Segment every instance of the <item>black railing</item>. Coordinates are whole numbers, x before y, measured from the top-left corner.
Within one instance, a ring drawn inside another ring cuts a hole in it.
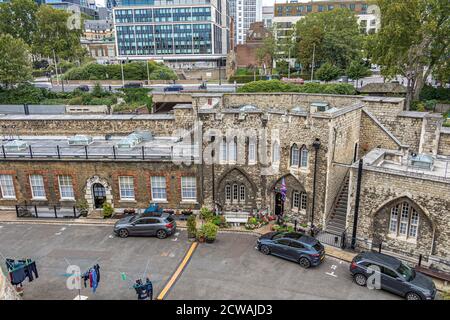
[[[81,216],[81,212],[74,206],[70,207],[62,207],[54,205],[55,206],[45,206],[31,205],[26,204],[22,205],[15,205],[16,216],[19,218],[78,218]]]

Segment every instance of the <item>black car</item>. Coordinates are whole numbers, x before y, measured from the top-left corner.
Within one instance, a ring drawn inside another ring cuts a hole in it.
[[[263,253],[267,255],[270,254],[284,258],[299,263],[302,267],[307,268],[321,264],[325,256],[325,251],[323,246],[319,241],[312,237],[298,232],[270,232],[260,237],[257,241],[257,248]]]
[[[124,88],[140,88],[142,87],[142,83],[136,82],[132,83],[134,82],[130,83],[126,83],[124,86]]]
[[[354,257],[350,266],[350,271],[356,283],[361,286],[367,286],[369,278],[377,272],[380,278],[379,279],[380,288],[406,298],[408,300],[434,300],[436,293],[436,289],[435,285],[431,279],[409,267],[396,258],[391,256],[375,252],[363,252]]]
[[[180,92],[184,90],[184,89],[182,85],[175,84],[164,88],[164,92]]]
[[[76,88],[79,90],[85,92],[89,92],[89,90],[90,90],[88,85],[81,85]]]

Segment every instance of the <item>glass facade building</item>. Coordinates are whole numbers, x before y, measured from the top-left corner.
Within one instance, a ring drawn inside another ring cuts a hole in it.
[[[114,20],[116,36],[116,46],[119,59],[151,59],[167,61],[196,61],[219,61],[225,59],[228,51],[229,31],[229,18],[227,14],[227,0],[119,0],[118,5],[114,10]]]

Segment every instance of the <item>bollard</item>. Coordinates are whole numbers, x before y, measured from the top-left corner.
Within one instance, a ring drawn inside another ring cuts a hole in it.
[[[57,217],[57,212],[56,205],[54,205],[54,213],[56,219]]]
[[[422,253],[421,255],[420,253],[419,258],[418,266],[421,266],[422,258]]]
[[[379,246],[379,253],[381,253],[382,243],[380,243]]]

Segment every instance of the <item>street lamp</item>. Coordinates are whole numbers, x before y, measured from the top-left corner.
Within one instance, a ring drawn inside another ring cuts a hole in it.
[[[316,185],[317,170],[318,154],[321,144],[319,139],[317,138],[316,138],[312,145],[314,145],[313,146],[315,150],[314,169],[313,186],[312,204],[311,221],[311,235],[314,236],[314,221],[315,205]]]

